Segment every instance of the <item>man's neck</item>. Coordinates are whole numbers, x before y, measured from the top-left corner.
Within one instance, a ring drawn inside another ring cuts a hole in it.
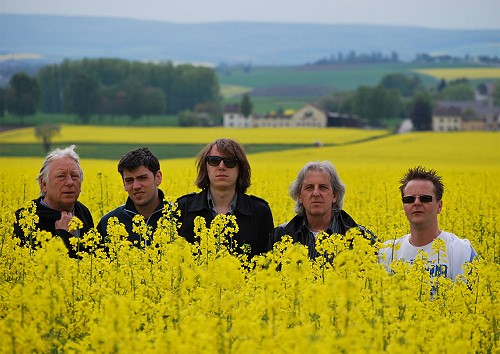
[[[417,247],[421,247],[426,245],[430,243],[440,235],[441,231],[437,226],[431,228],[423,229],[411,228],[409,240],[410,244]]]
[[[332,219],[332,215],[328,216],[328,214],[324,214],[326,215],[318,216],[314,216],[308,215],[307,218],[307,222],[309,230],[313,232],[317,232],[323,230],[323,231],[327,230],[331,223]]]
[[[52,201],[45,197],[41,200],[42,204],[44,204],[48,207],[50,208],[58,211],[61,212],[66,211],[64,212],[69,212],[73,213],[74,209],[74,204],[66,205],[68,204],[57,204],[52,202]]]
[[[160,197],[156,196],[151,203],[146,206],[135,206],[139,214],[143,216],[147,221],[149,218],[153,213],[156,209],[159,204],[159,198]]]
[[[225,214],[231,210],[231,204],[237,192],[234,189],[230,190],[216,190],[211,188],[210,193],[214,206],[218,213],[222,213]]]

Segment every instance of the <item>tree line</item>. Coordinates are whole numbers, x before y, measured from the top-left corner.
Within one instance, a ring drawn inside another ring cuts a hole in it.
[[[328,57],[321,58],[310,65],[352,64],[364,64],[368,63],[372,64],[379,63],[398,63],[402,62],[399,57],[398,53],[394,51],[388,54],[386,54],[376,51],[369,53],[356,53],[355,51],[351,51],[347,53],[340,52],[337,54],[332,54]],[[492,65],[490,64],[496,65],[500,64],[500,59],[498,56],[478,55],[479,56],[464,55],[463,57],[446,54],[417,53],[413,61],[415,63],[478,63]]]
[[[351,92],[341,92],[321,97],[316,104],[326,111],[358,116],[367,120],[370,126],[381,127],[387,118],[411,119],[415,130],[432,130],[432,116],[434,107],[438,101],[471,101],[475,99],[476,91],[483,95],[492,94],[495,105],[500,104],[500,80],[495,84],[492,93],[488,92],[488,88],[485,83],[481,83],[474,87],[469,79],[463,78],[449,81],[441,80],[433,87],[426,87],[416,75],[410,76],[399,73],[386,74],[375,87],[361,86]]]
[[[6,110],[15,115],[22,117],[39,111],[43,113],[66,113],[75,114],[83,124],[88,123],[92,115],[128,115],[133,120],[145,115],[155,115],[176,114],[183,111],[194,112],[203,109],[207,115],[219,115],[221,110],[221,98],[219,94],[219,84],[215,71],[210,68],[186,64],[176,65],[170,62],[156,63],[131,62],[119,59],[84,59],[77,61],[66,60],[61,63],[42,67],[34,78],[22,72],[12,76],[9,87],[2,90],[0,108],[2,114]]]
[[[43,66],[33,78],[24,72],[17,73],[11,77],[9,87],[0,90],[0,115],[6,110],[11,114],[19,117],[23,126],[23,117],[37,112],[48,113],[74,113],[84,125],[95,115],[128,116],[133,120],[145,115],[177,115],[179,126],[209,126],[219,124],[222,116],[222,100],[220,96],[218,79],[214,69],[189,65],[174,65],[170,62],[162,63],[144,63],[115,59],[85,59],[80,61],[65,61],[60,64]],[[488,86],[483,82],[474,88],[468,79],[440,80],[435,87],[425,87],[417,75],[386,74],[375,87],[361,86],[351,92],[339,92],[319,98],[317,104],[326,111],[354,115],[367,120],[370,125],[379,127],[384,125],[386,119],[411,118],[416,130],[432,130],[432,113],[434,104],[439,100],[458,101],[474,100],[476,91],[484,95],[488,94]],[[240,111],[246,115],[252,113],[253,107],[249,94],[241,96]],[[500,105],[500,84],[496,83],[492,94],[496,105]]]

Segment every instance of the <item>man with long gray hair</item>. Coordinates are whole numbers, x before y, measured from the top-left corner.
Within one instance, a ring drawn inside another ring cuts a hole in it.
[[[33,200],[38,218],[36,226],[39,230],[51,232],[55,236],[60,237],[68,249],[70,257],[78,257],[69,241],[71,237],[81,237],[94,226],[93,218],[88,208],[78,201],[81,190],[81,186],[83,179],[83,172],[80,166],[78,154],[74,150],[76,145],[72,145],[63,149],[56,148],[48,154],[43,163],[37,179],[40,189],[40,197]],[[16,221],[14,227],[15,236],[19,237],[22,245],[28,244],[35,249],[34,241],[31,235],[26,235],[20,223],[22,212],[26,208],[22,208],[16,211]],[[72,217],[76,217],[82,222],[83,226],[77,230],[69,231],[69,224]]]
[[[297,215],[292,220],[277,227],[271,232],[269,246],[269,250],[286,235],[291,236],[294,242],[298,242],[308,247],[309,258],[314,259],[319,255],[316,249],[317,234],[322,230],[330,235],[335,234],[345,235],[351,228],[358,228],[362,235],[374,242],[377,238],[370,231],[355,222],[352,217],[342,210],[345,192],[345,186],[341,181],[334,166],[328,161],[308,162],[300,171],[296,179],[290,186],[290,195],[295,202],[294,210]]]

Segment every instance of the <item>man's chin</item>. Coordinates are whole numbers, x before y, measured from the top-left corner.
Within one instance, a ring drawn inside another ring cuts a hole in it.
[[[139,199],[135,198],[131,198],[133,203],[136,207],[138,206],[142,206],[146,204],[145,200],[141,198]]]
[[[74,205],[76,203],[77,199],[77,197],[65,197],[67,198],[62,198],[61,203],[63,204],[70,205]]]

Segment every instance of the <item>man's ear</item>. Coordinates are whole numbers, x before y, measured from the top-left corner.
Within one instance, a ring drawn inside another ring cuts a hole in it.
[[[41,181],[41,186],[43,193],[43,195],[46,195],[47,193],[47,183],[43,178]]]
[[[159,172],[158,170],[155,176],[155,182],[156,186],[159,186],[161,184],[162,180],[162,173],[160,169]]]

